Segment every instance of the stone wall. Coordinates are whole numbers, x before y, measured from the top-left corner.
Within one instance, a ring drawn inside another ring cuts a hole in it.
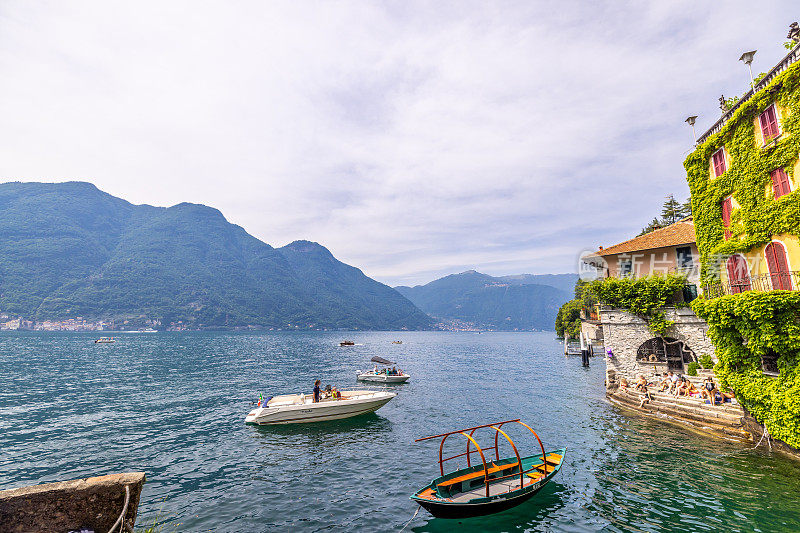
[[[125,486],[131,487],[125,522],[131,529],[135,522],[140,495],[146,474],[140,472],[101,476],[62,482],[51,483],[0,491],[0,530],[4,533],[65,533],[85,528],[98,533],[106,533],[122,513],[126,495]]]
[[[645,363],[637,360],[637,351],[642,344],[654,337],[644,320],[619,309],[601,309],[600,314],[603,332],[603,340],[606,350],[611,350],[613,356],[606,357],[607,377],[606,384],[609,391],[615,390],[622,376],[632,383],[641,374],[649,377],[655,373],[662,374],[667,371],[667,363]],[[676,322],[668,336],[685,342],[686,346],[699,358],[703,354],[708,354],[716,361],[714,346],[706,334],[708,327],[705,321],[699,318],[689,308],[677,309],[670,308],[665,310],[666,318]]]

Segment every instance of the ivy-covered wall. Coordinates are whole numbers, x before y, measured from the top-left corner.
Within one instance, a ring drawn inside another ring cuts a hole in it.
[[[735,391],[740,402],[758,421],[766,426],[771,435],[796,448],[800,448],[800,340],[800,292],[793,291],[749,292],[707,300],[701,298],[691,303],[696,314],[708,322],[708,334],[715,346],[718,363],[714,369],[723,386]],[[762,369],[762,357],[771,352],[778,354],[779,377],[767,376]]]
[[[770,173],[777,168],[784,168],[794,183],[800,151],[800,63],[795,63],[763,89],[739,107],[720,132],[713,135],[688,156],[684,163],[690,188],[697,241],[702,266],[701,283],[716,281],[719,275],[719,259],[740,252],[746,253],[762,248],[776,235],[790,235],[796,238],[800,231],[800,192],[797,188],[791,193],[776,200],[771,193]],[[758,116],[772,103],[776,103],[780,111],[781,136],[762,147],[761,134],[757,125]],[[721,204],[730,194],[739,208],[733,211],[731,218],[732,237],[725,241]],[[713,153],[723,146],[726,150],[728,169],[720,177],[712,177],[710,161]]]
[[[691,194],[698,249],[701,256],[701,284],[713,282],[725,277],[724,260],[735,253],[740,253],[749,259],[758,258],[771,240],[780,238],[788,245],[789,259],[798,252],[797,238],[800,233],[800,188],[797,174],[800,149],[800,63],[795,63],[763,89],[741,105],[721,130],[695,149],[684,162]],[[765,292],[747,292],[707,300],[702,298],[691,303],[695,313],[707,321],[718,360],[715,371],[724,386],[732,388],[743,406],[776,437],[793,446],[800,447],[800,292],[777,291]],[[781,135],[764,146],[758,122],[759,115],[774,102],[778,108]],[[770,173],[777,168],[784,168],[794,185],[792,192],[776,200],[772,193]],[[727,156],[727,170],[720,177],[712,177],[711,155],[723,145]],[[732,195],[735,208],[731,217],[731,239],[725,240],[721,205],[724,199]],[[766,375],[762,369],[763,356],[778,355],[777,363],[780,373],[777,377]],[[753,275],[764,273],[764,265],[754,268]],[[790,266],[796,270],[800,265],[796,263]]]

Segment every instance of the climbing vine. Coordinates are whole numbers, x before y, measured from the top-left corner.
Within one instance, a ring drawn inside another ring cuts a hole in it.
[[[694,312],[709,323],[708,334],[715,346],[718,362],[714,369],[723,386],[734,390],[740,403],[760,422],[766,426],[772,436],[780,439],[792,446],[800,448],[800,333],[800,292],[775,291],[767,293],[749,292],[707,300],[700,298],[691,303]],[[779,374],[776,378],[765,375],[762,369],[762,357],[776,353]]]
[[[765,191],[771,182],[770,173],[781,166],[791,177],[800,152],[800,62],[791,66],[767,86],[741,105],[719,132],[713,135],[688,156],[684,163],[691,194],[698,249],[701,255],[702,283],[709,283],[718,280],[718,258],[725,257],[737,252],[746,252],[770,242],[772,236],[787,233],[798,235],[800,231],[800,194],[797,190],[777,200]],[[790,113],[781,122],[781,136],[762,147],[757,139],[755,120],[773,102]],[[729,194],[741,205],[731,216],[731,238],[725,241],[721,204]],[[727,171],[715,179],[710,176],[710,161],[713,153],[723,146],[729,158]]]
[[[685,277],[677,274],[669,274],[664,276],[656,275],[638,278],[607,278],[593,281],[587,289],[602,303],[616,309],[622,309],[644,320],[653,334],[663,338],[669,330],[675,323],[666,319],[664,308],[683,300],[676,297],[686,283]]]

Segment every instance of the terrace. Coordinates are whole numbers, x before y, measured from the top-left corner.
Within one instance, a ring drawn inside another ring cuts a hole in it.
[[[743,293],[747,291],[766,292],[777,290],[797,290],[800,285],[800,271],[787,271],[774,274],[765,274],[745,277],[733,280],[725,281],[709,284],[704,287],[704,295],[706,299],[710,299],[728,295]]]

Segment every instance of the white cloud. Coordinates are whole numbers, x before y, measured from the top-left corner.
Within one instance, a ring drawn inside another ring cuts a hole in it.
[[[690,132],[682,120],[690,114],[700,114],[699,131],[717,118],[716,99],[723,90],[730,96],[746,90],[747,70],[736,61],[741,50],[759,48],[755,69],[766,70],[782,56],[781,42],[793,15],[789,1],[753,9],[750,3],[651,2],[506,2],[496,3],[322,2],[318,3],[206,2],[71,2],[35,3],[11,1],[0,5],[0,176],[6,179],[54,181],[82,178],[132,202],[168,205],[187,200],[212,205],[256,236],[276,246],[301,238],[319,241],[340,258],[389,283],[423,283],[438,274],[474,268],[492,273],[572,271],[579,250],[626,239],[653,217],[666,193],[688,194],[681,163],[690,145]]]

